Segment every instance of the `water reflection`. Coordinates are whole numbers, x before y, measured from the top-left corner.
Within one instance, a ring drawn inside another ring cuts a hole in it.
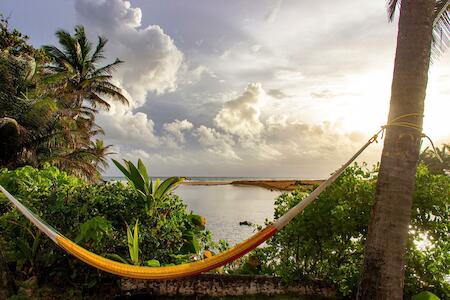
[[[252,227],[238,225],[242,221],[248,221],[257,224],[263,224],[266,218],[273,220],[273,207],[274,199],[281,193],[277,191],[272,191],[258,187],[224,185],[218,186],[195,186],[183,185],[176,189],[175,194],[179,195],[187,205],[188,209],[207,218],[207,227],[213,234],[214,240],[225,239],[231,246],[249,237],[254,231]]]

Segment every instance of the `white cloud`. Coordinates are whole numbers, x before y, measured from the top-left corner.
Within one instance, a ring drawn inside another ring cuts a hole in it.
[[[230,135],[219,132],[213,128],[211,128],[201,125],[198,129],[197,127],[195,134],[198,138],[199,143],[209,152],[229,159],[236,160],[240,160],[240,158],[233,149],[234,141]]]
[[[185,132],[191,131],[193,127],[192,123],[185,119],[181,121],[180,120],[176,120],[170,123],[166,123],[162,126],[166,134],[163,138],[164,138],[168,146],[172,148],[178,148],[185,143]]]
[[[236,99],[226,102],[214,119],[215,124],[226,132],[236,135],[243,139],[249,139],[253,140],[258,139],[264,128],[264,124],[260,121],[261,107],[265,98],[265,93],[260,84],[258,83],[253,83],[248,85],[243,94]]]
[[[106,36],[109,40],[107,47],[108,57],[115,56],[126,62],[117,70],[116,75],[122,85],[132,96],[132,107],[138,107],[145,104],[147,92],[162,93],[176,89],[177,74],[183,62],[183,55],[178,49],[171,38],[157,25],[153,25],[140,29],[142,16],[141,9],[132,7],[129,1],[115,0],[77,0],[75,4],[77,16],[80,22],[86,26],[88,32]]]
[[[276,20],[280,10],[282,2],[282,0],[278,0],[276,1],[272,1],[272,4],[269,11],[265,16],[264,20],[270,24],[274,23]]]
[[[154,148],[161,144],[160,138],[154,134],[154,123],[146,114],[139,112],[134,114],[130,111],[117,109],[108,113],[102,113],[97,116],[98,123],[108,131],[106,136],[107,140],[115,144],[134,145],[143,145]]]

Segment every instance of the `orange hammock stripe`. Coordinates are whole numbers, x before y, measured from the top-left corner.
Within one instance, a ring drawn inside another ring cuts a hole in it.
[[[199,274],[216,268],[224,265],[244,255],[255,248],[276,233],[277,229],[273,225],[269,225],[244,242],[238,244],[232,248],[217,255],[198,261],[181,265],[157,267],[147,267],[131,265],[126,264],[110,260],[86,250],[70,240],[62,236],[58,235],[56,238],[58,245],[71,254],[82,261],[94,267],[120,276],[139,279],[164,280],[190,276]]]

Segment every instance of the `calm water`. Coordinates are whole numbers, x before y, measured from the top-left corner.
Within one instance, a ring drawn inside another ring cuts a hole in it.
[[[248,221],[257,224],[263,224],[266,218],[273,220],[273,204],[276,197],[282,193],[275,191],[271,191],[260,187],[224,185],[214,186],[196,186],[182,185],[173,192],[180,196],[187,205],[188,209],[207,218],[206,228],[212,232],[215,240],[225,239],[231,246],[249,237],[254,231],[253,227],[238,225],[242,221]]]

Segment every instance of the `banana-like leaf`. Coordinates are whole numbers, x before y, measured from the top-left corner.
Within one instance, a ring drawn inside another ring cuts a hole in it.
[[[146,189],[144,187],[145,183],[144,178],[136,167],[131,161],[127,161],[127,163],[128,169],[130,173],[131,179],[134,185],[138,190],[143,191]]]
[[[157,178],[155,182],[154,190],[155,192],[155,194],[158,189],[161,183],[161,179],[159,178]]]
[[[135,252],[133,248],[133,235],[130,228],[128,224],[126,224],[127,230],[127,243],[129,251],[130,258],[133,263],[135,262],[135,258],[134,254]]]
[[[149,178],[148,175],[147,170],[141,159],[139,159],[138,162],[138,169],[143,177],[146,184],[147,186],[149,182]]]
[[[166,195],[172,190],[184,181],[184,178],[176,177],[171,177],[167,179],[155,190],[155,199],[160,199]]]
[[[138,233],[139,229],[138,220],[137,220],[132,233],[130,228],[127,223],[126,225],[127,229],[127,239],[130,257],[132,263],[136,265],[140,264],[139,263],[139,254]]]
[[[112,161],[116,166],[127,178],[128,179],[130,180],[131,178],[130,179],[130,174],[126,168],[126,167],[121,164],[117,161],[113,159],[112,160]]]
[[[139,239],[138,234],[139,228],[138,221],[137,219],[134,229],[133,243],[134,257],[134,264],[138,264],[139,262]]]

